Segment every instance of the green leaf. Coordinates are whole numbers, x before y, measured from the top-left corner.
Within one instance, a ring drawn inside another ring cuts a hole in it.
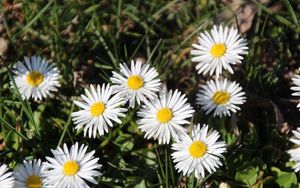
[[[272,167],[271,170],[276,173],[275,180],[275,181],[280,187],[285,188],[296,187],[297,183],[297,178],[294,172],[288,172],[282,171],[278,168],[276,167]]]
[[[225,138],[225,142],[226,140],[227,145],[231,145],[234,144],[237,140],[237,136],[234,134],[229,133],[224,136]]]
[[[133,148],[134,144],[134,140],[132,136],[133,135],[127,134],[122,134],[118,136],[114,143],[120,147],[121,152],[127,152],[131,150]]]
[[[147,187],[146,180],[145,179],[141,179],[141,181],[137,182],[134,186],[134,188],[142,188]]]
[[[112,188],[112,186],[116,187],[118,187],[113,184],[120,184],[122,183],[123,185],[126,181],[122,179],[107,177],[102,176],[100,177],[100,181],[102,184],[106,184],[111,186]]]
[[[131,121],[128,127],[127,128],[128,132],[132,134],[137,134],[141,135],[141,131],[140,130],[135,122]]]
[[[241,171],[238,171],[235,176],[235,180],[243,182],[249,186],[253,185],[256,181],[258,174],[259,169],[256,165],[256,167],[251,166]]]
[[[156,165],[157,160],[156,162],[156,156],[154,152],[150,151],[146,151],[146,154],[147,158],[145,160],[146,164],[150,166],[152,166]]]
[[[17,151],[19,146],[19,142],[18,140],[19,138],[17,134],[12,131],[10,131],[6,136],[4,139],[5,141],[6,146],[10,148],[12,148],[16,151]]]
[[[17,134],[13,131],[16,131],[15,128],[16,127],[12,125],[16,125],[16,119],[14,113],[11,111],[6,111],[5,115],[4,116],[2,122],[4,119],[6,123],[9,123],[10,127],[14,128],[15,129],[9,129],[8,127],[2,126],[2,133],[4,136],[4,140],[7,148],[13,148],[16,152],[19,146],[19,138]]]

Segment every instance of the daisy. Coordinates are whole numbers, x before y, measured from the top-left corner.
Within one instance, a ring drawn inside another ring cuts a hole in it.
[[[293,84],[296,86],[291,87],[291,91],[292,90],[296,92],[292,93],[293,96],[300,96],[300,77],[299,75],[295,75],[295,76],[296,77],[292,78]],[[298,103],[297,108],[300,108],[300,103]]]
[[[8,168],[6,164],[4,164],[0,166],[0,183],[1,187],[6,188],[13,188],[14,186],[14,177],[12,176],[12,172],[8,172],[9,169]]]
[[[52,187],[67,188],[87,188],[90,186],[85,182],[87,181],[97,185],[97,181],[93,178],[96,176],[100,176],[102,174],[97,171],[102,165],[98,164],[97,162],[99,158],[94,158],[95,151],[87,152],[87,146],[83,145],[79,147],[77,142],[71,146],[70,151],[65,143],[62,148],[59,147],[55,150],[50,150],[54,156],[53,158],[49,157],[46,157],[47,161],[44,165],[45,165],[45,169],[44,173],[45,179],[45,184],[54,186]]]
[[[141,110],[137,114],[141,119],[137,121],[139,127],[142,131],[146,133],[144,137],[148,139],[151,138],[158,139],[159,143],[168,144],[172,136],[174,139],[178,139],[181,135],[186,134],[186,129],[182,125],[191,123],[185,119],[193,116],[194,111],[190,104],[186,102],[187,98],[177,90],[173,92],[172,90],[168,92],[161,92],[159,96],[153,100],[142,106]]]
[[[113,95],[111,86],[109,84],[105,85],[103,84],[102,86],[98,85],[95,89],[91,84],[90,89],[91,90],[85,89],[85,95],[81,95],[82,101],[74,101],[75,104],[81,108],[81,110],[72,113],[73,120],[76,125],[75,129],[79,129],[84,127],[84,137],[88,132],[88,137],[96,137],[97,131],[100,136],[108,132],[108,126],[113,127],[112,121],[120,124],[121,122],[120,117],[124,117],[126,115],[122,113],[127,111],[127,109],[119,107],[125,103],[123,98],[119,94]]]
[[[125,100],[129,102],[130,107],[135,107],[135,100],[140,106],[141,101],[144,102],[148,99],[152,100],[155,96],[160,87],[161,83],[159,79],[157,79],[158,75],[156,69],[150,68],[150,64],[142,64],[142,62],[138,60],[137,62],[131,61],[131,66],[129,70],[128,66],[124,63],[120,65],[120,74],[116,72],[113,72],[113,76],[111,80],[114,85],[113,88],[116,93],[120,93],[121,96],[125,98]]]
[[[13,173],[15,178],[16,178],[15,186],[19,188],[40,188],[47,187],[43,185],[43,180],[42,175],[44,167],[41,161],[42,160],[38,160],[34,159],[33,161],[27,161],[25,160],[22,165],[17,166]]]
[[[291,149],[287,152],[289,153],[291,157],[290,160],[296,162],[296,165],[293,167],[295,172],[298,172],[300,169],[300,147],[296,147],[295,149]],[[298,146],[300,145],[300,128],[297,128],[297,130],[292,130],[292,132],[294,136],[293,138],[289,138],[291,139],[289,140]]]
[[[58,81],[60,77],[59,71],[53,64],[49,64],[47,60],[39,56],[32,56],[31,58],[27,57],[24,57],[25,63],[18,61],[13,70],[15,83],[22,97],[25,99],[33,98],[35,101],[40,100],[50,94],[51,91],[57,91],[57,89],[60,85]]]
[[[187,135],[183,136],[177,143],[172,144],[172,148],[174,151],[171,155],[173,159],[174,163],[176,163],[175,167],[179,172],[183,172],[183,176],[184,175],[190,176],[189,175],[194,172],[196,178],[205,177],[205,170],[209,172],[210,174],[216,171],[217,167],[222,166],[220,159],[225,151],[226,153],[226,146],[225,142],[221,141],[216,142],[220,136],[218,132],[214,130],[208,130],[208,126],[204,124],[202,127],[198,123],[194,128],[192,132],[192,139]]]
[[[233,75],[233,71],[230,64],[239,64],[243,58],[241,55],[248,53],[247,41],[238,34],[238,30],[233,28],[228,28],[227,26],[223,29],[222,25],[218,26],[213,26],[209,34],[206,30],[204,33],[200,33],[200,37],[198,37],[199,44],[192,44],[195,50],[191,50],[191,54],[195,56],[191,60],[198,63],[196,67],[199,74],[205,74],[209,73],[211,76],[214,72],[217,76],[222,73],[222,69],[228,70]]]
[[[209,112],[214,111],[214,116],[217,116],[216,115],[220,117],[225,116],[230,116],[232,112],[236,113],[241,108],[237,105],[241,105],[245,102],[246,96],[245,98],[245,94],[242,90],[242,86],[241,88],[240,85],[235,82],[231,82],[226,79],[224,80],[218,80],[212,81],[214,80],[207,81],[206,85],[204,85],[201,90],[200,88],[198,95],[197,93],[196,103],[202,105],[202,109],[206,111],[206,114],[211,113]]]

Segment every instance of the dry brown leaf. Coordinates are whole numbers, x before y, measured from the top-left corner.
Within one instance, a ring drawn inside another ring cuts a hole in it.
[[[8,41],[2,37],[0,37],[0,56],[5,56],[5,54],[8,48]]]
[[[193,48],[187,47],[189,48],[182,49],[180,52],[177,56],[175,60],[175,62],[176,64],[181,62],[186,59],[187,59],[187,58],[189,54],[192,49]]]
[[[0,134],[0,151],[3,151],[5,147],[5,144],[4,139],[2,134]]]
[[[245,33],[246,32],[251,28],[253,21],[255,15],[257,10],[256,6],[254,4],[248,3],[250,4],[246,4],[240,8],[237,14],[237,18],[239,27],[241,33]]]
[[[277,127],[279,132],[283,134],[288,134],[290,131],[290,127],[288,123],[286,122],[283,123],[279,126]]]
[[[223,3],[227,5],[228,9],[225,10],[220,14],[219,19],[222,21],[227,20],[236,16],[237,18],[238,25],[241,32],[241,33],[245,33],[246,32],[250,29],[252,25],[253,19],[256,13],[256,7],[254,4],[250,3],[242,4],[244,3],[240,0],[236,0],[226,1],[224,0]]]

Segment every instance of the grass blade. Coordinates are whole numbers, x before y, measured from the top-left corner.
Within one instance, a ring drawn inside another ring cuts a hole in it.
[[[73,111],[74,107],[74,103],[72,103],[69,115],[67,122],[65,126],[62,134],[57,145],[58,148],[62,143],[64,137],[68,129],[69,125],[71,122],[71,115]]]
[[[34,118],[33,112],[29,104],[23,100],[23,99],[17,87],[14,79],[12,75],[12,73],[9,67],[5,65],[10,79],[13,85],[14,90],[16,91],[18,100],[21,102],[22,106],[23,109],[29,120],[33,125],[35,129],[36,133],[38,137],[39,139],[40,137],[40,130],[35,121]],[[4,62],[2,58],[1,56],[1,60]]]
[[[28,142],[29,140],[27,137],[20,132],[17,131],[14,127],[4,120],[5,119],[0,118],[0,120],[3,124],[4,125],[8,128],[15,132],[15,133],[23,139]]]
[[[165,175],[162,164],[159,154],[158,150],[157,149],[155,145],[155,151],[158,159],[159,165],[163,178],[165,178]]]
[[[270,9],[266,7],[260,3],[255,0],[250,0],[254,3],[260,8],[267,13],[271,15],[279,22],[289,27],[298,33],[300,33],[300,26],[296,25],[292,23],[288,20],[281,16],[275,13]]]
[[[297,17],[289,1],[290,0],[283,0],[284,3],[286,7],[292,18],[293,22],[297,25],[299,25]]]
[[[159,40],[152,51],[151,52],[147,59],[146,65],[147,64],[148,64],[153,56],[158,47],[162,41],[162,39],[159,39]]]
[[[166,188],[168,188],[169,187],[168,182],[168,153],[166,148],[165,150],[165,180]]]
[[[51,0],[43,7],[44,8],[40,10],[42,11],[39,11],[37,15],[27,24],[23,27],[21,31],[20,31],[21,33],[35,23],[44,13],[52,4],[54,1],[55,0]]]

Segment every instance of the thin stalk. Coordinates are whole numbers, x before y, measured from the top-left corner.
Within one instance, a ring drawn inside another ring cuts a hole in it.
[[[132,54],[128,60],[132,60],[133,58],[136,54],[140,48],[146,38],[147,34],[147,32],[140,41],[139,43]]]
[[[206,20],[208,19],[204,19],[208,16],[205,15],[203,18],[204,22],[203,20],[203,24],[199,24],[201,25],[198,27],[183,40],[177,47],[174,51],[176,52],[180,49],[181,49],[184,44],[189,40],[197,33],[202,29],[207,26],[207,22],[208,23]]]
[[[99,21],[96,10],[93,10],[93,18],[91,19],[94,19],[96,24],[96,29],[95,34],[97,35],[98,39],[103,47],[107,53],[110,59],[116,68],[117,62],[117,61],[115,57],[108,46],[100,32],[101,30]],[[94,4],[94,1],[93,2]]]
[[[26,141],[29,142],[29,139],[24,135],[20,132],[17,131],[14,127],[4,120],[5,119],[0,118],[0,120],[3,124],[4,125],[8,128],[15,132],[16,134]]]
[[[172,186],[175,187],[175,181],[173,169],[173,165],[170,154],[169,157],[169,162],[170,170],[172,181]]]
[[[202,184],[211,176],[212,176],[213,173],[212,173],[208,175],[204,178],[200,180],[202,181],[197,182],[197,185],[199,182],[199,186],[200,188]]]
[[[283,2],[285,5],[292,18],[293,22],[297,25],[299,25],[297,17],[294,11],[292,6],[289,1],[290,0],[283,0]]]
[[[107,44],[102,36],[99,31],[100,30],[98,26],[98,28],[96,32],[95,32],[98,37],[99,40],[103,47],[107,53],[110,59],[113,63],[115,66],[117,63],[117,62],[113,54],[109,48]]]
[[[58,148],[62,143],[62,142],[67,130],[68,130],[68,127],[71,122],[71,115],[73,111],[74,107],[74,103],[72,103],[68,119],[63,131],[58,143],[57,146]]]
[[[23,32],[37,21],[46,11],[52,4],[54,1],[55,0],[50,0],[38,13],[28,24],[23,27],[23,29],[19,32],[21,33]]]
[[[124,1],[120,0],[118,2],[117,12],[117,16],[116,21],[117,28],[120,28],[121,18],[121,14],[122,2]],[[116,32],[116,38],[119,39],[120,33],[121,32]]]
[[[162,163],[160,159],[158,151],[155,145],[154,149],[155,147],[155,151],[158,159],[159,165],[163,178],[165,178],[165,176],[163,168]]]
[[[162,41],[162,39],[159,39],[159,40],[154,48],[151,52],[147,59],[146,65],[147,64],[148,64],[153,56],[158,47]]]
[[[159,179],[159,184],[162,185],[162,180],[159,172],[157,170],[158,181]]]
[[[12,75],[12,73],[9,67],[5,64],[5,66],[7,70],[9,76],[15,90],[17,94],[17,97],[21,103],[25,113],[27,116],[29,120],[33,125],[36,133],[38,137],[39,139],[40,137],[40,132],[39,128],[36,123],[34,119],[33,112],[29,104],[23,100],[23,99],[20,93],[18,88],[17,87],[14,79]],[[2,57],[0,57],[0,58],[4,64],[5,63]]]
[[[166,148],[165,150],[165,173],[166,177],[165,180],[166,188],[168,188],[169,187],[168,182],[169,184],[168,179],[168,152]]]
[[[193,172],[192,175],[188,177],[188,188],[194,188],[194,185],[195,175]]]
[[[255,0],[251,0],[251,1],[264,11],[269,14],[273,16],[277,21],[289,27],[298,33],[300,33],[300,26],[296,25],[292,23],[288,20],[278,14],[277,14],[270,9],[266,7],[260,3]]]
[[[161,8],[152,15],[153,18],[155,19],[159,19],[160,15],[165,11],[169,9],[168,8],[179,1],[180,0],[174,0],[170,2]]]

